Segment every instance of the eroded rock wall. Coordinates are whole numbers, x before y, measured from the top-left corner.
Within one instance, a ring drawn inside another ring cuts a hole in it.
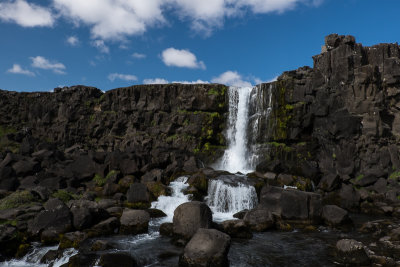
[[[400,47],[396,44],[381,44],[370,47],[364,47],[355,41],[355,37],[333,34],[326,37],[321,55],[314,56],[314,68],[303,67],[296,70],[283,73],[275,83],[262,85],[265,91],[270,87],[272,88],[274,107],[269,121],[265,123],[265,134],[259,138],[259,142],[268,148],[264,155],[265,161],[258,166],[259,171],[273,170],[279,172],[284,171],[311,178],[317,186],[321,179],[329,180],[331,187],[323,189],[330,191],[340,188],[341,184],[350,184],[357,190],[362,187],[374,192],[373,187],[380,178],[385,179],[386,193],[393,187],[397,187],[400,167],[399,163],[400,97]]]

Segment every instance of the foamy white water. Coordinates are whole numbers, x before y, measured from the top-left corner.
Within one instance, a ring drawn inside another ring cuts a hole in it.
[[[49,265],[40,263],[41,258],[50,250],[57,250],[59,246],[52,246],[40,247],[39,244],[33,244],[33,248],[23,258],[19,259],[15,259],[5,262],[0,262],[0,267],[45,267]],[[67,249],[63,252],[63,256],[55,261],[52,265],[54,267],[58,267],[68,262],[70,257],[76,254],[78,251],[72,248],[71,249]]]
[[[227,136],[228,144],[228,148],[225,152],[221,161],[217,168],[226,170],[232,173],[240,172],[245,173],[250,171],[246,158],[247,156],[247,138],[248,116],[249,98],[252,88],[250,87],[229,87],[229,116]]]
[[[173,217],[175,209],[180,205],[191,200],[189,200],[190,195],[186,195],[182,192],[187,189],[189,185],[186,183],[189,177],[183,176],[178,178],[174,181],[170,183],[170,187],[172,191],[171,196],[159,196],[157,201],[152,202],[151,207],[161,210],[168,215],[164,219],[163,217],[162,222],[172,222]]]
[[[226,220],[233,219],[233,215],[238,212],[247,209],[252,209],[256,206],[258,201],[256,191],[253,186],[244,184],[239,182],[235,185],[227,184],[220,180],[209,180],[208,191],[207,204],[211,209],[213,213],[213,217],[214,221],[222,221]]]

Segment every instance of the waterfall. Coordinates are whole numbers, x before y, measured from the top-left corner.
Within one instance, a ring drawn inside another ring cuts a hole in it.
[[[253,171],[258,163],[260,151],[263,147],[263,136],[268,136],[268,120],[272,110],[272,84],[264,84],[253,87],[229,87],[228,93],[229,99],[229,112],[226,137],[228,143],[228,147],[225,151],[223,156],[216,168],[228,171],[232,173],[240,172],[245,173]]]
[[[213,219],[217,221],[221,221],[229,219],[232,219],[234,214],[238,212],[246,209],[250,209],[254,208],[257,204],[257,195],[254,187],[243,183],[239,182],[234,185],[228,184],[221,180],[209,180],[208,191],[207,203],[213,212]]]
[[[226,170],[232,173],[240,172],[245,173],[250,171],[246,158],[247,154],[247,136],[248,116],[249,98],[252,88],[250,87],[229,87],[228,93],[229,97],[229,108],[228,127],[227,134],[228,148],[224,153],[223,157],[218,167],[220,169]]]
[[[170,183],[170,187],[172,191],[171,196],[159,196],[157,201],[152,202],[151,207],[162,210],[163,212],[167,214],[167,217],[162,220],[165,221],[172,222],[174,211],[179,205],[190,201],[189,199],[190,195],[186,195],[182,192],[190,186],[186,183],[189,177],[183,176],[178,178],[174,181]]]

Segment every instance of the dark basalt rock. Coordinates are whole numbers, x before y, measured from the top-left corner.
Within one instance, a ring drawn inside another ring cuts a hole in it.
[[[192,267],[202,266],[207,267],[207,266],[224,267],[229,266],[229,262],[227,256],[229,251],[230,245],[230,238],[228,235],[218,231],[214,229],[206,229],[200,228],[185,247],[183,255],[179,258],[179,266]]]
[[[177,207],[174,212],[173,223],[173,230],[174,234],[183,239],[188,240],[194,235],[199,228],[211,228],[212,222],[212,213],[209,207],[203,202],[194,201],[190,202],[184,203]]]
[[[135,234],[146,233],[148,230],[148,226],[150,218],[150,216],[148,212],[141,210],[135,210],[125,209],[122,214],[120,221],[121,226],[120,227],[120,233],[123,234]]]
[[[370,264],[370,260],[365,250],[365,246],[362,243],[352,239],[342,239],[337,242],[336,247],[336,257],[339,262],[345,264],[349,264],[357,266],[369,266]]]
[[[338,226],[346,224],[348,224],[352,221],[350,219],[347,211],[337,206],[333,205],[327,205],[323,207],[322,212],[322,217],[324,221],[327,225],[334,226]]]

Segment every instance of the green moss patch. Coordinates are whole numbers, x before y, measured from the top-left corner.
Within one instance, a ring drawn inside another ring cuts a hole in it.
[[[19,192],[15,192],[8,196],[0,200],[0,210],[2,210],[16,208],[23,206],[28,206],[32,204],[32,202],[36,202],[38,200],[28,191],[17,191]]]

